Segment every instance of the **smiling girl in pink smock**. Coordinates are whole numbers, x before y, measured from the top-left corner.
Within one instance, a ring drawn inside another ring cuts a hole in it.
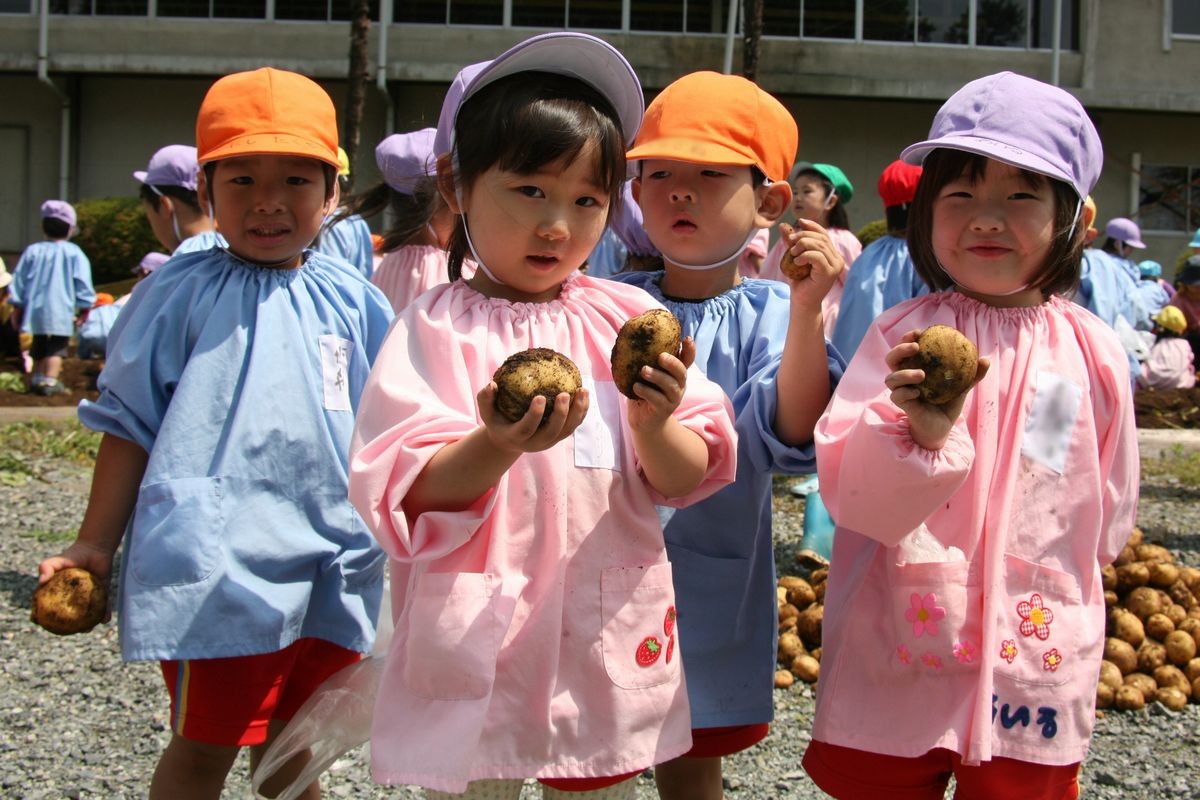
[[[1100,320],[1061,296],[1077,283],[1085,226],[1079,212],[1104,163],[1100,139],[1081,104],[1062,90],[1006,71],[967,83],[937,113],[928,139],[904,150],[903,160],[925,165],[909,217],[909,244],[918,272],[936,292],[894,306],[872,323],[815,434],[821,491],[837,527],[825,602],[822,664],[813,737],[803,765],[819,786],[837,798],[942,798],[952,773],[958,797],[1064,800],[1078,796],[1077,771],[1088,750],[1106,622],[1100,568],[1115,559],[1131,531],[1136,508],[1139,468],[1127,359],[1115,334]],[[955,327],[979,347],[976,383],[965,395],[940,407],[921,401],[916,386],[926,375],[900,363],[917,351],[916,334],[934,323]]]
[[[465,790],[467,797],[519,797],[523,778],[538,777],[548,798],[585,790],[589,797],[632,798],[640,771],[689,750],[691,725],[675,630],[672,578],[655,504],[682,506],[709,496],[734,478],[736,439],[729,400],[693,366],[694,344],[642,371],[632,400],[615,389],[608,356],[624,321],[658,304],[643,290],[578,272],[601,235],[625,175],[624,149],[639,127],[644,103],[635,73],[615,49],[590,35],[554,32],[526,40],[493,60],[460,71],[444,102],[435,148],[441,192],[458,218],[450,249],[450,283],[424,293],[396,319],[365,390],[352,449],[350,497],[393,561],[396,629],[377,697],[371,747],[373,776],[379,782],[422,784],[431,798]],[[509,355],[533,347],[554,348],[577,363],[584,389],[547,402],[537,397],[521,420],[509,423],[495,411],[493,373]],[[468,251],[479,268],[468,281],[459,270]]]

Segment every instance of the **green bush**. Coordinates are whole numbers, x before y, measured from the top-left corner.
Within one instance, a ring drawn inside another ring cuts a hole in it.
[[[163,249],[153,234],[138,199],[130,197],[91,198],[76,203],[79,231],[72,240],[84,250],[91,263],[93,283],[97,285],[129,279],[131,268],[137,265],[146,253]]]
[[[869,244],[887,233],[887,225],[885,219],[879,219],[864,224],[858,231],[856,235],[864,248]]]

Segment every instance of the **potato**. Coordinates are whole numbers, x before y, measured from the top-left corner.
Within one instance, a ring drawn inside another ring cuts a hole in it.
[[[1119,594],[1130,593],[1136,588],[1145,586],[1149,581],[1149,566],[1143,563],[1135,561],[1116,567],[1118,585],[1117,590]]]
[[[778,614],[781,624],[784,620],[789,618],[794,619],[799,616],[800,609],[790,603],[786,603],[779,608]]]
[[[810,276],[812,267],[809,263],[797,264],[789,249],[784,251],[780,266],[781,272],[793,281],[800,281]],[[790,224],[782,222],[778,226],[782,241],[789,241],[796,230]]]
[[[1143,693],[1145,700],[1150,701],[1157,690],[1158,686],[1154,679],[1149,675],[1144,673],[1136,672],[1126,676],[1123,681],[1123,685],[1133,686]]]
[[[776,590],[777,600],[777,606],[781,607],[787,604],[787,590],[781,586],[777,586]]]
[[[1166,590],[1173,603],[1178,605],[1187,610],[1200,604],[1190,590],[1182,580],[1178,580],[1171,585]]]
[[[827,584],[826,580],[813,585],[816,603],[823,603]]]
[[[789,590],[789,601],[796,607],[801,610],[806,608],[816,601],[816,594],[814,588],[804,581],[801,585],[795,586]]]
[[[818,680],[820,669],[820,663],[816,659],[809,655],[800,655],[791,663],[790,671],[804,682],[809,683],[813,683]]]
[[[1104,590],[1104,596],[1106,608],[1113,608],[1117,606],[1119,602],[1119,598],[1116,592],[1112,590]]]
[[[1109,661],[1102,661],[1101,664],[1099,681],[1103,684],[1107,684],[1110,688],[1114,689],[1120,686],[1124,683],[1122,674],[1117,666]]]
[[[1166,637],[1176,629],[1175,625],[1167,615],[1162,613],[1155,613],[1145,620],[1145,631],[1148,636],[1159,641],[1165,641]]]
[[[809,577],[809,583],[815,587],[818,583],[822,583],[828,579],[828,567],[813,569]]]
[[[1200,657],[1197,657],[1190,660],[1186,665],[1182,667],[1182,670],[1189,681],[1193,681],[1197,678],[1200,678]]]
[[[1200,703],[1200,677],[1196,677],[1192,683],[1192,690],[1191,699],[1195,702]]]
[[[1174,630],[1164,640],[1164,646],[1166,651],[1167,659],[1171,664],[1182,667],[1195,658],[1197,651],[1196,642],[1190,633],[1180,630]]]
[[[922,400],[933,405],[945,405],[957,399],[973,385],[978,369],[978,352],[975,345],[956,329],[945,325],[932,325],[924,330],[917,339],[920,350],[917,354],[904,360],[899,366],[903,369],[919,369],[925,372],[925,378],[917,386]]]
[[[1153,679],[1159,688],[1166,688],[1173,687],[1178,689],[1190,698],[1192,693],[1191,683],[1180,669],[1173,665],[1163,665],[1153,670]]]
[[[1132,563],[1136,560],[1133,546],[1126,544],[1119,553],[1113,563],[1114,567],[1118,568],[1126,564]]]
[[[1149,617],[1162,611],[1161,599],[1155,590],[1139,585],[1132,589],[1125,598],[1124,607],[1143,621],[1147,621]],[[1118,569],[1118,577],[1121,573],[1121,570],[1142,565],[1128,565]]]
[[[1141,645],[1145,637],[1145,632],[1142,621],[1134,614],[1128,611],[1119,611],[1114,617],[1114,623],[1112,627],[1112,634],[1136,648]]]
[[[807,646],[818,646],[821,642],[823,615],[823,605],[814,604],[801,611],[797,623],[801,638]]]
[[[1105,648],[1103,658],[1117,666],[1123,676],[1134,672],[1137,667],[1137,652],[1129,643],[1114,637],[1108,637],[1105,642]]]
[[[58,571],[46,582],[37,587],[32,598],[31,620],[55,635],[66,635],[88,632],[101,622],[106,615],[108,602],[107,589],[92,573],[84,569],[73,567]]]
[[[800,637],[796,634],[781,634],[779,638],[778,647],[778,658],[781,664],[790,665],[797,656],[807,654]]]
[[[795,679],[792,673],[788,670],[776,670],[774,678],[774,688],[779,689],[786,689],[793,685]]]
[[[1126,544],[1132,547],[1136,547],[1144,542],[1144,533],[1140,528],[1135,526],[1132,530],[1130,536],[1127,541]]]
[[[681,327],[679,321],[671,312],[664,309],[651,309],[626,321],[620,330],[611,352],[611,365],[614,382],[621,393],[632,399],[639,399],[632,389],[639,380],[643,366],[658,368],[660,354],[678,355],[681,343]]]
[[[1193,590],[1200,586],[1200,568],[1188,566],[1180,568],[1180,579],[1189,589]]]
[[[1112,708],[1115,695],[1115,690],[1107,684],[1100,682],[1097,686],[1097,692],[1096,709],[1103,709]]]
[[[1176,628],[1188,618],[1188,612],[1181,606],[1174,604],[1169,604],[1164,609],[1164,613]]]
[[[1166,649],[1163,645],[1151,639],[1147,639],[1137,650],[1137,670],[1149,674],[1155,669],[1167,663]]]
[[[1155,562],[1174,563],[1174,558],[1170,551],[1161,545],[1155,544],[1144,543],[1134,546],[1135,556],[1137,561],[1146,562]]]
[[[1158,689],[1155,693],[1153,699],[1172,711],[1179,711],[1184,709],[1187,705],[1188,699],[1183,692],[1176,688],[1170,687],[1168,688]]]
[[[1117,587],[1116,568],[1111,564],[1107,564],[1101,569],[1102,581],[1102,588],[1107,591],[1111,590],[1115,591]]]
[[[821,654],[823,648],[817,647],[810,650],[809,654],[815,659],[820,662],[822,658]]]
[[[1159,562],[1154,562],[1149,564],[1149,571],[1150,573],[1149,582],[1151,586],[1163,588],[1168,588],[1178,581],[1179,575],[1179,570],[1177,566],[1171,563]]]
[[[1186,631],[1192,635],[1197,644],[1197,648],[1200,652],[1200,620],[1189,616],[1178,626],[1178,630]]]
[[[524,415],[533,399],[538,396],[545,397],[547,401],[543,417],[543,423],[552,414],[556,397],[564,391],[573,397],[582,385],[580,373],[576,365],[568,357],[548,348],[532,348],[510,355],[493,374],[493,380],[498,387],[494,402],[496,410],[511,422],[519,421]]]
[[[1145,699],[1141,691],[1135,687],[1126,685],[1119,688],[1115,691],[1114,704],[1119,710],[1139,710],[1145,707]]]

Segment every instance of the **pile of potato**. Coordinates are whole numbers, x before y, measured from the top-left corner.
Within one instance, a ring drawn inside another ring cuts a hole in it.
[[[778,581],[779,629],[778,662],[781,667],[775,674],[775,688],[784,688],[791,686],[796,678],[809,683],[815,683],[819,676],[821,648],[821,633],[823,618],[823,600],[828,569],[821,567],[811,571],[807,578],[791,575],[782,576]]]
[[[1108,631],[1097,694],[1097,707],[1135,710],[1154,700],[1171,710],[1180,710],[1189,702],[1200,703],[1200,576],[1200,569],[1176,565],[1171,553],[1162,546],[1145,542],[1142,531],[1135,528],[1129,541],[1115,562],[1102,571],[1108,617]]]

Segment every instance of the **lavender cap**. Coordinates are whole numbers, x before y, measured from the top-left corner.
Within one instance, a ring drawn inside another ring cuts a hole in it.
[[[77,218],[75,208],[65,201],[52,199],[44,201],[40,207],[41,213],[41,217],[44,219],[48,218],[57,219],[68,224],[73,230],[76,226]]]
[[[158,252],[148,252],[141,260],[138,265],[131,270],[134,274],[139,273],[150,274],[169,260],[171,256]]]
[[[426,128],[415,131],[390,135],[380,142],[375,151],[376,163],[385,181],[394,191],[411,196],[416,186],[421,180],[436,174],[436,162],[433,145],[436,132],[436,128]]]
[[[1081,200],[1089,194],[1099,178],[1103,160],[1102,145],[1096,129],[1079,101],[1063,89],[1011,72],[1000,72],[967,83],[947,100],[936,114],[927,140],[908,146],[901,154],[902,161],[920,165],[931,151],[938,148],[956,149],[980,155],[1062,181],[1073,187]]]
[[[153,186],[174,186],[193,191],[197,190],[197,148],[192,146],[176,144],[164,146],[154,153],[150,160],[146,170],[134,171],[133,175],[139,182]]]
[[[1139,227],[1131,218],[1116,217],[1110,220],[1105,227],[1105,236],[1121,242],[1128,246],[1139,249],[1143,249],[1147,246],[1141,239],[1141,232]]]
[[[602,39],[584,33],[557,31],[532,37],[519,43],[492,60],[469,65],[457,74],[446,94],[439,118],[434,146],[435,156],[447,153],[452,149],[454,126],[461,105],[480,89],[501,78],[523,71],[542,71],[576,78],[590,85],[609,100],[618,115],[626,143],[631,145],[640,127],[645,103],[639,80],[627,60],[613,47]]]

